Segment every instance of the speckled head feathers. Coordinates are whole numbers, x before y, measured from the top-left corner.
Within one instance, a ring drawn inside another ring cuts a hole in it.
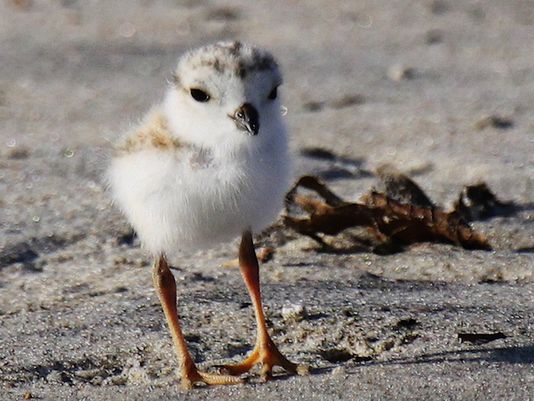
[[[282,77],[274,57],[266,50],[234,41],[235,42],[220,42],[190,51],[179,58],[175,81],[169,86],[164,104],[164,111],[169,123],[170,131],[188,142],[204,147],[236,151],[236,149],[261,147],[261,141],[270,142],[275,135],[284,135],[285,130],[280,111],[280,104],[277,88],[282,84]],[[252,134],[256,139],[247,138],[247,134]],[[248,120],[246,124],[239,122],[244,119]]]
[[[268,51],[236,41],[228,41],[226,42],[219,42],[196,49],[188,52],[180,58],[176,72],[175,78],[179,81],[182,74],[187,70],[205,67],[211,68],[219,74],[232,75],[243,79],[253,72],[264,71],[270,70],[278,79],[281,84],[281,76],[278,65],[273,57]]]

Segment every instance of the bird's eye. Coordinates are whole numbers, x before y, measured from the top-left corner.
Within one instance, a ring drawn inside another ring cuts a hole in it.
[[[273,100],[277,98],[277,91],[278,87],[276,85],[271,91],[268,96],[268,99]]]
[[[193,99],[198,102],[205,102],[209,101],[210,97],[210,95],[206,92],[200,89],[196,88],[190,88],[190,93]]]

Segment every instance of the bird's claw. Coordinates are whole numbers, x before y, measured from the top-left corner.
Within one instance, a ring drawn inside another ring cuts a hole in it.
[[[229,375],[218,374],[203,372],[201,372],[195,369],[191,369],[182,375],[181,381],[181,385],[183,389],[189,389],[193,388],[196,384],[215,385],[227,385],[242,384],[246,381],[241,378]]]
[[[309,368],[304,365],[298,365],[289,361],[277,348],[270,338],[266,345],[257,345],[249,355],[241,363],[230,365],[225,365],[219,366],[222,372],[226,373],[233,376],[240,375],[249,371],[256,365],[261,365],[260,377],[263,382],[270,380],[272,377],[272,371],[274,366],[280,366],[288,372],[293,374],[304,375],[308,374]]]

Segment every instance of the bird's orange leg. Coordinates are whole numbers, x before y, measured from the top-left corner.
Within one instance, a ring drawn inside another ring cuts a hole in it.
[[[171,333],[181,372],[181,381],[182,387],[187,389],[192,388],[195,383],[204,383],[209,385],[216,384],[232,384],[243,383],[242,379],[232,376],[199,372],[190,354],[178,320],[176,301],[176,287],[175,280],[170,270],[165,257],[161,256],[155,262],[153,269],[153,281],[165,315]]]
[[[308,369],[304,366],[300,366],[289,361],[278,349],[268,334],[261,298],[259,274],[259,267],[254,248],[251,231],[243,233],[239,251],[239,262],[242,275],[252,301],[257,325],[257,337],[255,347],[246,359],[241,363],[234,365],[227,365],[223,366],[224,370],[233,375],[238,375],[248,371],[257,364],[261,364],[261,378],[265,381],[272,377],[272,368],[275,366],[280,366],[290,373],[306,374]]]

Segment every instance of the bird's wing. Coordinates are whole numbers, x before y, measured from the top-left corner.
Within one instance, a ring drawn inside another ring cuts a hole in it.
[[[145,117],[139,125],[130,131],[119,141],[115,147],[117,154],[120,155],[135,153],[143,150],[152,149],[164,151],[175,151],[185,147],[184,143],[171,135],[168,127],[168,123],[167,119],[162,111],[159,107],[155,107],[147,113]]]

